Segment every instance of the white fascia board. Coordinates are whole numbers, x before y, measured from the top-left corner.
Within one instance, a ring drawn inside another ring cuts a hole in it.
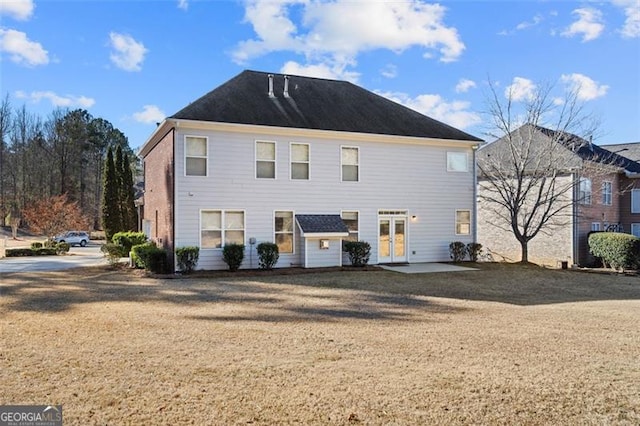
[[[323,233],[319,232],[317,233],[302,233],[301,236],[305,238],[333,238],[342,237],[346,237],[350,234],[347,232]]]

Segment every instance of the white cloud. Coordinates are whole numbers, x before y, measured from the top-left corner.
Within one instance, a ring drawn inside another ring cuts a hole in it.
[[[133,118],[138,122],[147,124],[152,123],[162,122],[167,115],[155,105],[144,105],[142,111],[137,112],[133,114]]]
[[[561,35],[568,37],[572,37],[576,35],[582,35],[582,41],[585,42],[596,39],[600,36],[604,29],[604,25],[602,22],[602,13],[597,9],[588,7],[576,9],[571,13],[578,16],[578,20],[572,23]]]
[[[380,71],[382,75],[383,76],[387,78],[393,78],[397,77],[398,73],[397,67],[392,64],[388,64]]]
[[[182,9],[183,10],[187,10],[189,5],[188,2],[188,0],[178,0],[178,8]]]
[[[542,15],[538,14],[533,17],[531,21],[524,21],[520,23],[516,26],[516,30],[522,30],[530,28],[536,26],[541,22],[543,21],[543,19]]]
[[[9,54],[12,61],[16,63],[28,66],[44,65],[49,62],[48,52],[44,49],[40,43],[29,40],[25,33],[11,29],[0,29],[0,52],[5,52]]]
[[[33,0],[4,0],[0,2],[0,15],[7,15],[17,20],[28,20],[31,16],[35,7]]]
[[[281,68],[280,73],[287,74],[311,77],[338,80],[344,80],[356,83],[360,75],[359,73],[345,70],[345,66],[332,65],[334,66],[324,63],[303,65],[294,61],[289,61]]]
[[[530,100],[535,97],[535,93],[537,89],[536,85],[531,80],[521,77],[514,77],[512,84],[506,87],[504,94],[506,98],[515,101]]]
[[[448,102],[439,95],[431,94],[424,94],[413,98],[404,93],[384,92],[376,92],[380,95],[430,117],[450,125],[459,129],[464,129],[481,123],[482,120],[479,114],[469,110],[470,103],[466,101],[456,101]]]
[[[15,94],[18,99],[27,99],[34,103],[38,103],[42,100],[48,100],[54,107],[71,107],[90,108],[95,104],[95,100],[91,98],[84,96],[67,95],[61,96],[52,91],[35,91],[28,94],[22,91],[17,91]]]
[[[405,2],[355,2],[347,0],[337,0],[330,2],[312,2],[305,0],[246,0],[245,21],[251,24],[256,34],[255,38],[240,42],[233,53],[234,62],[243,63],[255,57],[276,51],[290,51],[304,55],[309,63],[328,63],[330,68],[354,65],[359,53],[379,49],[385,49],[397,52],[413,47],[422,47],[429,58],[433,50],[437,51],[442,62],[456,61],[465,49],[456,28],[444,25],[445,8],[437,4],[428,4],[421,1]],[[295,23],[293,16],[302,17]]]
[[[613,0],[613,4],[623,9],[626,17],[624,25],[620,31],[623,37],[630,38],[635,38],[640,37],[640,0]]]
[[[138,42],[129,35],[112,32],[110,34],[110,40],[112,51],[110,58],[117,67],[126,71],[141,71],[145,55],[148,51],[141,42]]]
[[[604,96],[610,87],[606,85],[600,85],[592,79],[582,74],[574,73],[566,76],[564,73],[561,77],[561,81],[566,84],[568,90],[575,92],[579,100],[586,101],[592,100]]]
[[[463,78],[464,79],[460,79],[455,88],[456,93],[464,93],[471,89],[471,88],[475,88],[477,86],[475,82],[471,80]]]

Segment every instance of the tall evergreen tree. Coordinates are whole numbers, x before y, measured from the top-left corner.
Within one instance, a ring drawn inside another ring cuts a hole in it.
[[[127,227],[128,223],[127,219],[128,215],[125,201],[126,193],[124,172],[125,168],[124,159],[124,154],[121,146],[117,146],[115,153],[116,189],[117,187],[117,203],[119,211],[120,223],[120,228],[116,231],[128,231]]]
[[[133,174],[130,164],[128,153],[124,153],[123,161],[122,180],[122,189],[124,194],[122,199],[124,215],[123,216],[123,222],[127,230],[133,231],[137,231],[137,213],[134,201]]]
[[[107,241],[110,241],[113,235],[122,229],[122,221],[120,213],[120,203],[118,197],[118,177],[111,147],[109,147],[107,154],[105,168],[104,166],[103,185],[102,220],[103,228],[106,235]]]

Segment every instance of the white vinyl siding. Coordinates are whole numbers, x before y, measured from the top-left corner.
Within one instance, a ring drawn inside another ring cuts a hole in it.
[[[359,155],[359,147],[354,147],[342,146],[341,149],[341,180],[344,182],[350,181],[357,182],[359,181],[359,168],[360,164]]]
[[[208,161],[207,148],[207,137],[185,136],[184,142],[185,148],[185,176],[207,176],[207,165]]]
[[[589,205],[592,203],[592,184],[591,179],[585,178],[580,178],[579,185],[578,203],[582,204]]]
[[[274,215],[274,228],[275,232],[274,239],[278,247],[279,253],[294,253],[294,215],[293,211],[276,211]]]
[[[224,244],[244,244],[245,224],[244,211],[202,210],[200,213],[200,226],[201,230],[200,245],[201,249],[209,249],[222,248]]]
[[[290,147],[290,154],[291,160],[290,165],[291,173],[290,178],[293,180],[309,180],[310,176],[310,148],[309,144],[292,143]]]
[[[612,205],[612,183],[606,181],[602,183],[602,204],[608,206]]]
[[[456,210],[456,214],[455,233],[457,235],[469,235],[471,232],[471,214],[470,210]]]
[[[631,193],[631,213],[640,213],[640,189],[633,189]]]
[[[256,178],[269,179],[276,179],[276,142],[256,141],[256,150],[255,154],[256,162]]]
[[[463,152],[447,152],[447,172],[469,172],[468,163],[468,157],[467,153]]]

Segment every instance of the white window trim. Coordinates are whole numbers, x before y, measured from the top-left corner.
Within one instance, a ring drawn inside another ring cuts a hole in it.
[[[292,250],[294,250],[290,253],[281,253],[287,255],[291,255],[296,254],[296,226],[295,211],[288,209],[277,209],[273,211],[272,218],[272,226],[273,244],[277,244],[276,234],[275,223],[276,212],[290,212],[292,215]]]
[[[208,177],[209,167],[208,155],[209,151],[209,141],[207,136],[195,135],[189,135],[185,134],[183,141],[183,153],[184,151],[183,159],[184,177],[195,177],[197,178]],[[205,149],[206,153],[205,156],[187,156],[187,138],[196,138],[205,140]],[[203,176],[187,175],[187,158],[205,158],[205,175]]]
[[[454,229],[455,235],[468,236],[472,235],[472,230],[473,222],[472,213],[471,209],[456,209],[455,211],[454,224]],[[458,233],[458,220],[457,220],[459,211],[460,212],[468,212],[469,214],[469,232],[467,233]]]
[[[225,236],[226,231],[225,226],[226,213],[237,212],[243,212],[243,228],[242,230],[244,233],[243,243],[246,247],[246,237],[247,233],[246,224],[246,211],[243,209],[221,209],[208,208],[204,209],[199,209],[199,246],[200,250],[215,250],[220,251],[224,248]],[[221,248],[211,247],[204,248],[202,245],[202,212],[221,212]],[[229,231],[236,231],[240,229],[229,229]]]
[[[591,179],[586,177],[581,177],[579,181],[578,192],[579,200],[578,198],[578,203],[584,205],[591,205],[593,197],[593,183]],[[583,180],[584,182],[588,181],[590,189],[588,192],[588,197],[586,196],[588,191],[582,191],[582,184]],[[585,196],[581,196],[583,192]]]
[[[357,223],[358,231],[356,232],[358,237],[355,241],[360,241],[360,212],[359,210],[349,209],[344,209],[346,210],[341,210],[340,215],[342,219],[344,213],[356,213],[357,215]],[[353,232],[349,231],[349,235]]]
[[[635,236],[640,237],[640,223],[631,223],[630,229],[630,233]],[[634,227],[638,228],[638,230],[637,234],[634,234]]]
[[[468,173],[469,171],[469,155],[467,152],[459,151],[447,151],[447,155],[446,162],[447,172],[460,173]],[[454,154],[459,155],[464,155],[465,157],[465,169],[463,170],[457,170],[450,168],[449,163],[450,165],[449,157]]]
[[[311,181],[311,148],[309,143],[291,142],[289,148],[289,169],[290,173],[289,174],[290,180],[297,181]],[[293,161],[292,150],[293,145],[306,145],[308,148],[308,161]],[[308,168],[308,179],[297,179],[293,178],[293,167],[292,167],[294,163],[299,164],[307,164]]]
[[[593,232],[597,232],[602,230],[602,227],[600,222],[592,222],[591,227],[591,231]]]
[[[640,213],[640,209],[634,209],[634,204],[636,204],[640,207],[640,189],[632,189],[631,194],[631,204],[630,208],[632,214]],[[638,198],[637,199],[639,200],[635,203],[634,203],[634,199]]]
[[[612,193],[613,195],[613,183],[610,181],[604,181],[603,180],[601,189],[602,195],[602,204],[606,206],[611,206],[612,204],[613,198]],[[605,192],[605,187],[608,183],[609,188],[609,192]],[[608,202],[606,202],[605,195],[608,195]]]
[[[360,181],[361,160],[360,157],[360,147],[357,146],[341,145],[340,150],[340,181],[343,183],[359,183]],[[355,164],[357,167],[357,172],[358,172],[356,181],[345,181],[343,175],[343,159],[342,155],[343,149],[356,149],[358,157],[357,158],[357,163]]]
[[[273,180],[277,179],[278,172],[277,163],[277,141],[261,140],[256,140],[254,144],[254,178],[259,180],[263,179],[268,180]],[[274,160],[262,160],[258,159],[257,153],[258,149],[257,148],[259,143],[269,143],[274,145]],[[274,165],[274,177],[270,178],[258,177],[258,161],[269,162],[273,161]]]

